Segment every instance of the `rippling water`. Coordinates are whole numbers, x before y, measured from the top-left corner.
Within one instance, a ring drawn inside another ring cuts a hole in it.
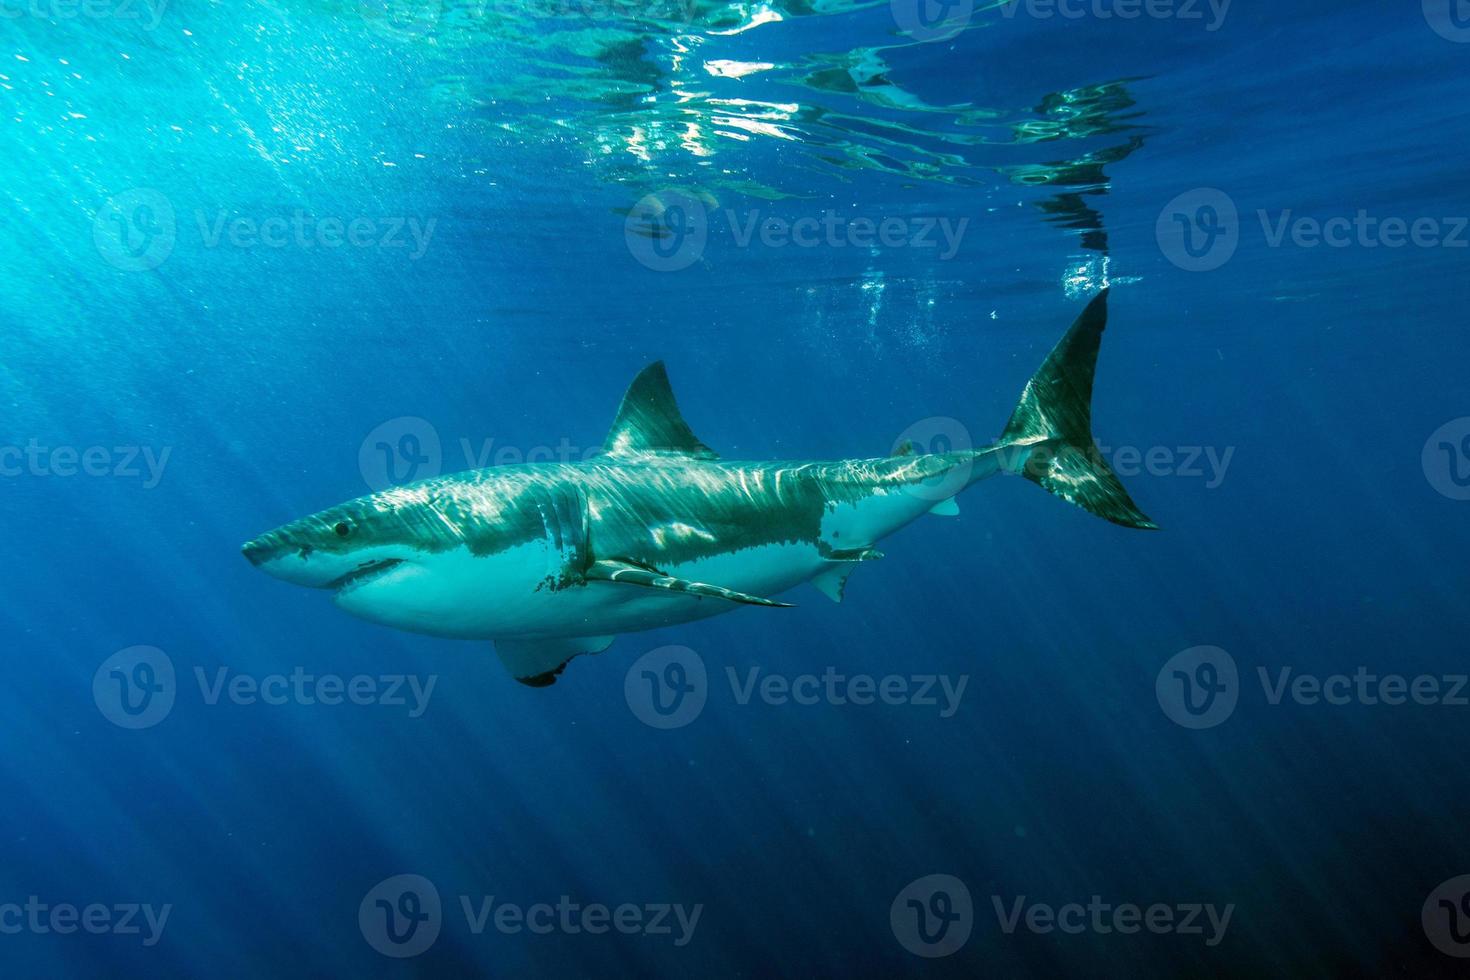
[[[102,2],[0,1],[0,492],[5,493],[7,682],[1,686],[0,969],[7,976],[655,976],[1457,975],[1464,906],[1462,705],[1470,439],[1465,378],[1467,24],[1459,5],[1307,2],[725,3],[673,0]],[[1087,299],[1112,286],[1092,419],[1102,450],[1161,533],[1127,533],[1015,480],[995,479],[964,493],[959,517],[925,517],[854,573],[841,606],[803,587],[786,610],[757,609],[622,639],[540,691],[511,682],[486,643],[436,640],[373,627],[249,567],[238,545],[272,527],[418,475],[597,452],[627,382],[662,358],[694,432],[728,459],[831,459],[987,444],[1001,432],[1026,380]],[[666,669],[671,645],[705,678],[700,708],[670,727],[638,700],[640,677]],[[641,925],[599,933],[556,909],[634,906]],[[903,682],[910,696],[867,704],[832,675]],[[1163,904],[1172,925],[1127,932],[1114,910]],[[669,933],[644,928],[667,905]]]

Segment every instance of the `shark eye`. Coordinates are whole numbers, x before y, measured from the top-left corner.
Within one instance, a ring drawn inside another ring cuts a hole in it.
[[[343,522],[339,522],[335,525],[334,530],[337,535],[346,538],[351,532],[351,526],[345,521]]]

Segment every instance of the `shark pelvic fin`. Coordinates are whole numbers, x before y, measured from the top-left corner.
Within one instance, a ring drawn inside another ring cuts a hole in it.
[[[659,361],[651,364],[638,374],[625,394],[614,423],[604,443],[603,452],[612,455],[635,455],[644,453],[687,456],[702,459],[717,459],[718,455],[695,436],[680,413],[663,362]]]
[[[1132,528],[1154,529],[1158,526],[1137,507],[1096,446],[1091,431],[1094,371],[1107,318],[1108,290],[1104,289],[1088,304],[1027,385],[1003,433],[1000,443],[1006,466],[1059,497],[1113,523]]]
[[[834,563],[811,579],[811,584],[834,602],[839,603],[843,601],[847,581],[856,565],[854,561]]]
[[[960,509],[956,500],[951,497],[943,500],[937,503],[930,509],[929,513],[939,516],[958,516],[960,513]]]
[[[496,652],[505,667],[518,682],[532,687],[546,687],[554,683],[571,659],[579,655],[600,653],[613,643],[615,636],[560,638],[533,640],[503,639],[495,641]]]
[[[713,585],[694,582],[665,575],[656,569],[627,559],[612,559],[596,561],[586,573],[587,580],[637,585],[700,597],[717,598],[739,603],[771,607],[790,607],[792,604],[752,595]]]

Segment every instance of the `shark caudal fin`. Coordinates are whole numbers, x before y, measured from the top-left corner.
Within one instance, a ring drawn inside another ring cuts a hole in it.
[[[1157,529],[1157,525],[1140,510],[1103,459],[1091,433],[1091,401],[1095,368],[1103,331],[1106,327],[1108,290],[1103,290],[1089,303],[1026,386],[999,442],[1009,470],[1023,475],[1050,492],[1110,522],[1131,528]]]

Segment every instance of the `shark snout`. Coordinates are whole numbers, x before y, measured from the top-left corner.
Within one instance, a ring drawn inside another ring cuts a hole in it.
[[[312,550],[310,545],[293,545],[279,530],[269,532],[245,543],[242,547],[242,554],[254,566],[259,568],[291,551],[299,551],[304,558]]]
[[[271,548],[263,538],[258,538],[245,543],[242,547],[242,554],[253,566],[258,567],[267,560],[271,552]]]

